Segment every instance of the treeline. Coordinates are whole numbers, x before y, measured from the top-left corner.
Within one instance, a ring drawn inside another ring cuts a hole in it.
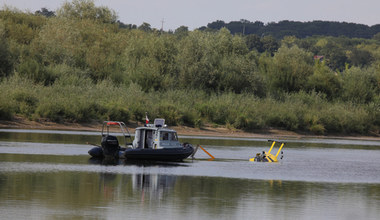
[[[294,36],[298,38],[304,38],[314,36],[327,36],[340,37],[342,36],[350,38],[363,38],[370,39],[380,32],[380,24],[370,26],[362,24],[350,23],[344,22],[322,21],[317,20],[315,21],[307,22],[291,21],[285,20],[278,22],[272,22],[265,24],[260,21],[252,22],[247,20],[233,21],[226,23],[220,20],[211,23],[198,29],[203,30],[219,30],[226,27],[232,34],[241,34],[245,35],[254,34],[261,36],[268,35],[275,37],[277,39],[281,39],[286,36]]]
[[[345,133],[378,134],[380,125],[380,39],[351,39],[343,37],[312,37],[301,39],[290,35],[278,40],[271,36],[235,35],[225,28],[215,32],[197,30],[191,31],[183,26],[169,33],[153,29],[146,23],[136,28],[121,28],[114,10],[96,6],[92,0],[75,0],[63,4],[54,16],[47,16],[42,13],[31,14],[7,8],[0,11],[0,119],[12,119],[15,115],[35,120],[50,120],[58,122],[84,122],[105,120],[142,121],[146,111],[152,117],[164,117],[170,125],[184,125],[201,127],[207,124],[245,130],[275,128],[318,133]]]

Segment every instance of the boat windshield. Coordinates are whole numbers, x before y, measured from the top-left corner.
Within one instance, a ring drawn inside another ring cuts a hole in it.
[[[173,132],[161,131],[160,140],[163,141],[178,141],[178,138],[176,132]]]

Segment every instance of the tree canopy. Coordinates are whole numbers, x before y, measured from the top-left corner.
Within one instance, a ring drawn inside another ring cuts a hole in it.
[[[42,118],[55,121],[87,122],[93,120],[140,120],[147,110],[153,116],[164,117],[172,124],[180,124],[200,127],[204,124],[222,125],[234,129],[251,129],[274,128],[314,132],[320,134],[332,132],[378,133],[380,125],[380,42],[379,33],[360,38],[353,38],[342,36],[324,36],[313,34],[308,37],[297,35],[303,31],[291,32],[277,32],[277,28],[299,26],[301,31],[305,27],[303,23],[285,21],[274,24],[252,23],[246,20],[227,24],[221,21],[210,24],[208,28],[191,31],[185,26],[178,27],[174,32],[157,30],[147,23],[138,26],[124,24],[118,21],[114,11],[105,7],[98,7],[91,0],[76,0],[64,3],[55,15],[45,8],[35,13],[23,12],[6,8],[0,11],[0,119],[10,119],[16,115],[35,120]],[[329,25],[340,25],[366,30],[366,26],[323,22],[309,22],[327,33],[334,30]],[[241,29],[244,34],[238,34],[238,29],[227,28],[230,24]]]
[[[343,22],[325,21],[315,20],[317,21],[304,22],[284,20],[277,22],[272,22],[265,24],[259,21],[253,22],[245,20],[226,22],[218,20],[208,24],[207,27],[201,27],[202,30],[210,29],[215,30],[219,30],[224,27],[230,30],[232,34],[238,34],[238,33],[246,35],[253,34],[260,35],[270,35],[278,39],[281,39],[286,36],[294,36],[298,38],[304,38],[317,35],[320,36],[332,36],[336,37],[345,36],[349,38],[364,38],[369,39],[380,32],[380,25],[375,25],[371,26],[360,24]]]

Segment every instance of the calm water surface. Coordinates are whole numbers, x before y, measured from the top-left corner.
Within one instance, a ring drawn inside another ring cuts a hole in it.
[[[110,164],[104,161],[92,160],[86,152],[92,147],[85,142],[100,143],[99,132],[72,132],[50,131],[2,130],[0,132],[0,219],[193,219],[239,219],[243,218],[284,219],[379,219],[380,213],[380,141],[368,141],[325,139],[289,139],[284,149],[284,159],[278,163],[252,163],[247,160],[257,153],[269,149],[270,144],[263,139],[243,138],[181,137],[182,141],[201,145],[218,159],[211,161],[204,152],[198,150],[195,160],[188,159],[183,162],[159,163],[131,163],[120,160]]]

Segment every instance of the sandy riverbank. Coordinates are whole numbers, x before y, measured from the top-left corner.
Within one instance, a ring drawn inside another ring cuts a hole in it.
[[[216,127],[206,126],[202,128],[196,128],[181,126],[174,126],[169,128],[171,128],[177,131],[179,135],[202,136],[231,137],[250,137],[255,138],[278,139],[291,138],[289,139],[310,138],[339,138],[350,139],[373,140],[380,141],[380,134],[373,134],[372,136],[354,135],[319,135],[300,133],[289,131],[274,129],[270,129],[251,132],[247,132],[235,129],[230,129],[223,127]],[[102,124],[98,122],[88,123],[58,123],[40,120],[41,121],[32,121],[17,117],[10,121],[6,121],[0,120],[0,128],[5,129],[30,129],[53,130],[62,130],[85,131],[100,131]],[[131,123],[127,125],[131,132],[134,132],[135,128],[143,124]]]

